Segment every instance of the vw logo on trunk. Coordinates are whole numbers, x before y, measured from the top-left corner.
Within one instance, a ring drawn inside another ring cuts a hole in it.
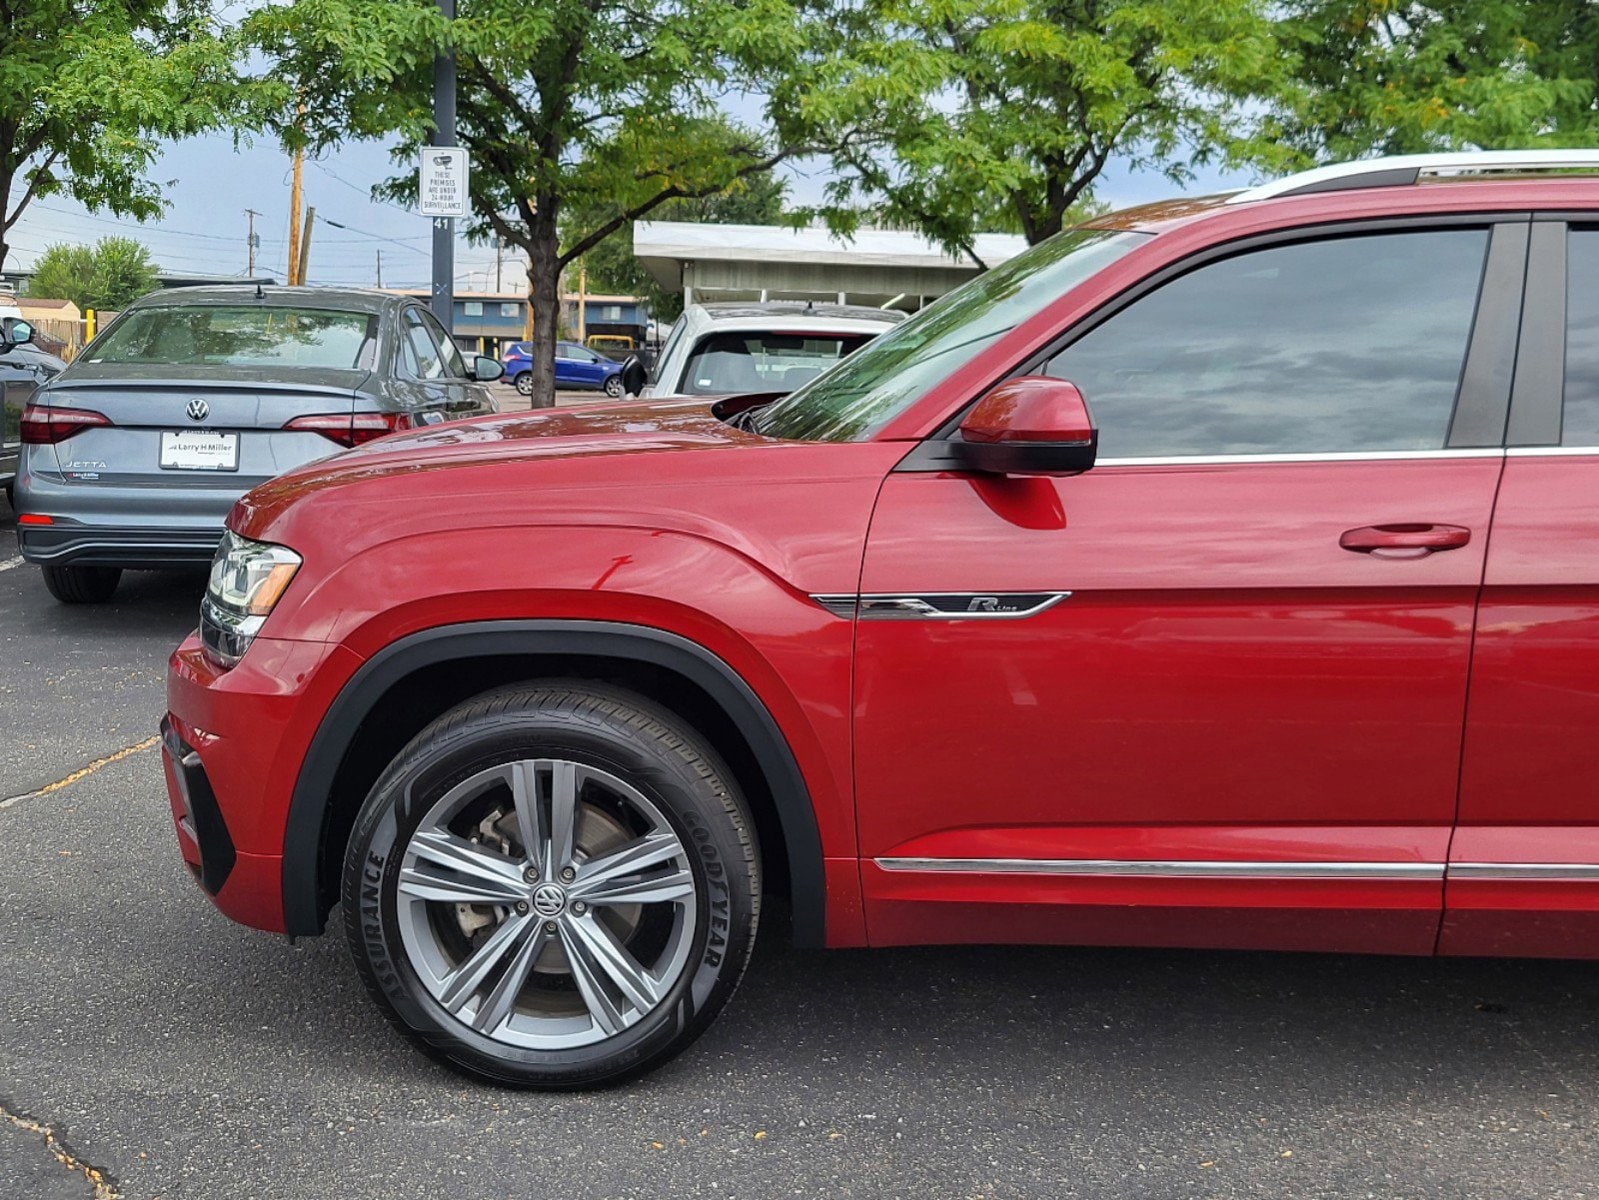
[[[190,400],[186,407],[187,416],[192,420],[198,422],[204,421],[209,415],[209,406],[206,401],[200,398]]]

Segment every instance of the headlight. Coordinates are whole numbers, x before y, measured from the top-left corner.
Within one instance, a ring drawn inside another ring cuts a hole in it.
[[[301,565],[302,557],[286,547],[244,539],[230,531],[225,533],[213,561],[208,588],[201,610],[201,638],[204,651],[219,665],[229,669],[238,663]]]

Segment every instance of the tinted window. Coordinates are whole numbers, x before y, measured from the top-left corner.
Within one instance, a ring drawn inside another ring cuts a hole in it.
[[[682,391],[686,394],[707,394],[789,392],[807,382],[870,340],[870,334],[816,335],[751,332],[728,332],[706,335],[694,349],[685,370]]]
[[[443,377],[443,367],[436,344],[415,310],[407,310],[403,323],[404,343],[402,358],[405,371],[420,380],[435,380]]]
[[[110,327],[89,361],[99,363],[354,369],[371,367],[376,333],[376,316],[363,313],[257,305],[240,306],[198,305],[190,307],[163,306],[131,311]]]
[[[750,427],[770,436],[809,440],[847,441],[866,438],[924,396],[931,387],[977,357],[1005,333],[1150,238],[1150,233],[1068,229],[966,282],[872,342],[845,365],[756,413]],[[694,391],[689,379],[683,390]]]
[[[1446,440],[1471,328],[1487,241],[1486,230],[1449,230],[1338,238],[1254,251],[1205,266],[1162,286],[1086,334],[1048,364],[1047,373],[1076,383],[1086,397],[1099,426],[1102,457],[1341,452],[1440,449]]]
[[[1568,237],[1567,323],[1562,444],[1570,446],[1599,446],[1599,230],[1573,230]]]

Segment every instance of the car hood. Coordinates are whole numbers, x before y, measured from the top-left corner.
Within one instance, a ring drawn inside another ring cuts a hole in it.
[[[489,415],[390,436],[288,473],[255,489],[240,503],[257,518],[269,518],[307,492],[403,476],[414,489],[422,477],[453,469],[484,468],[532,459],[568,463],[608,456],[782,445],[773,440],[732,427],[714,415],[714,399],[695,397],[578,406],[540,411]]]

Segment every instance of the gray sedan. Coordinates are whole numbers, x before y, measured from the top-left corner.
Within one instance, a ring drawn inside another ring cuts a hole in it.
[[[371,291],[248,287],[197,288],[157,293],[132,304],[62,373],[41,389],[25,413],[15,489],[19,540],[23,557],[41,566],[51,594],[65,603],[100,602],[112,596],[123,568],[158,569],[211,559],[230,507],[242,493],[284,471],[394,431],[495,411],[488,384],[502,373],[497,361],[479,356],[468,362],[430,312],[414,299]]]

